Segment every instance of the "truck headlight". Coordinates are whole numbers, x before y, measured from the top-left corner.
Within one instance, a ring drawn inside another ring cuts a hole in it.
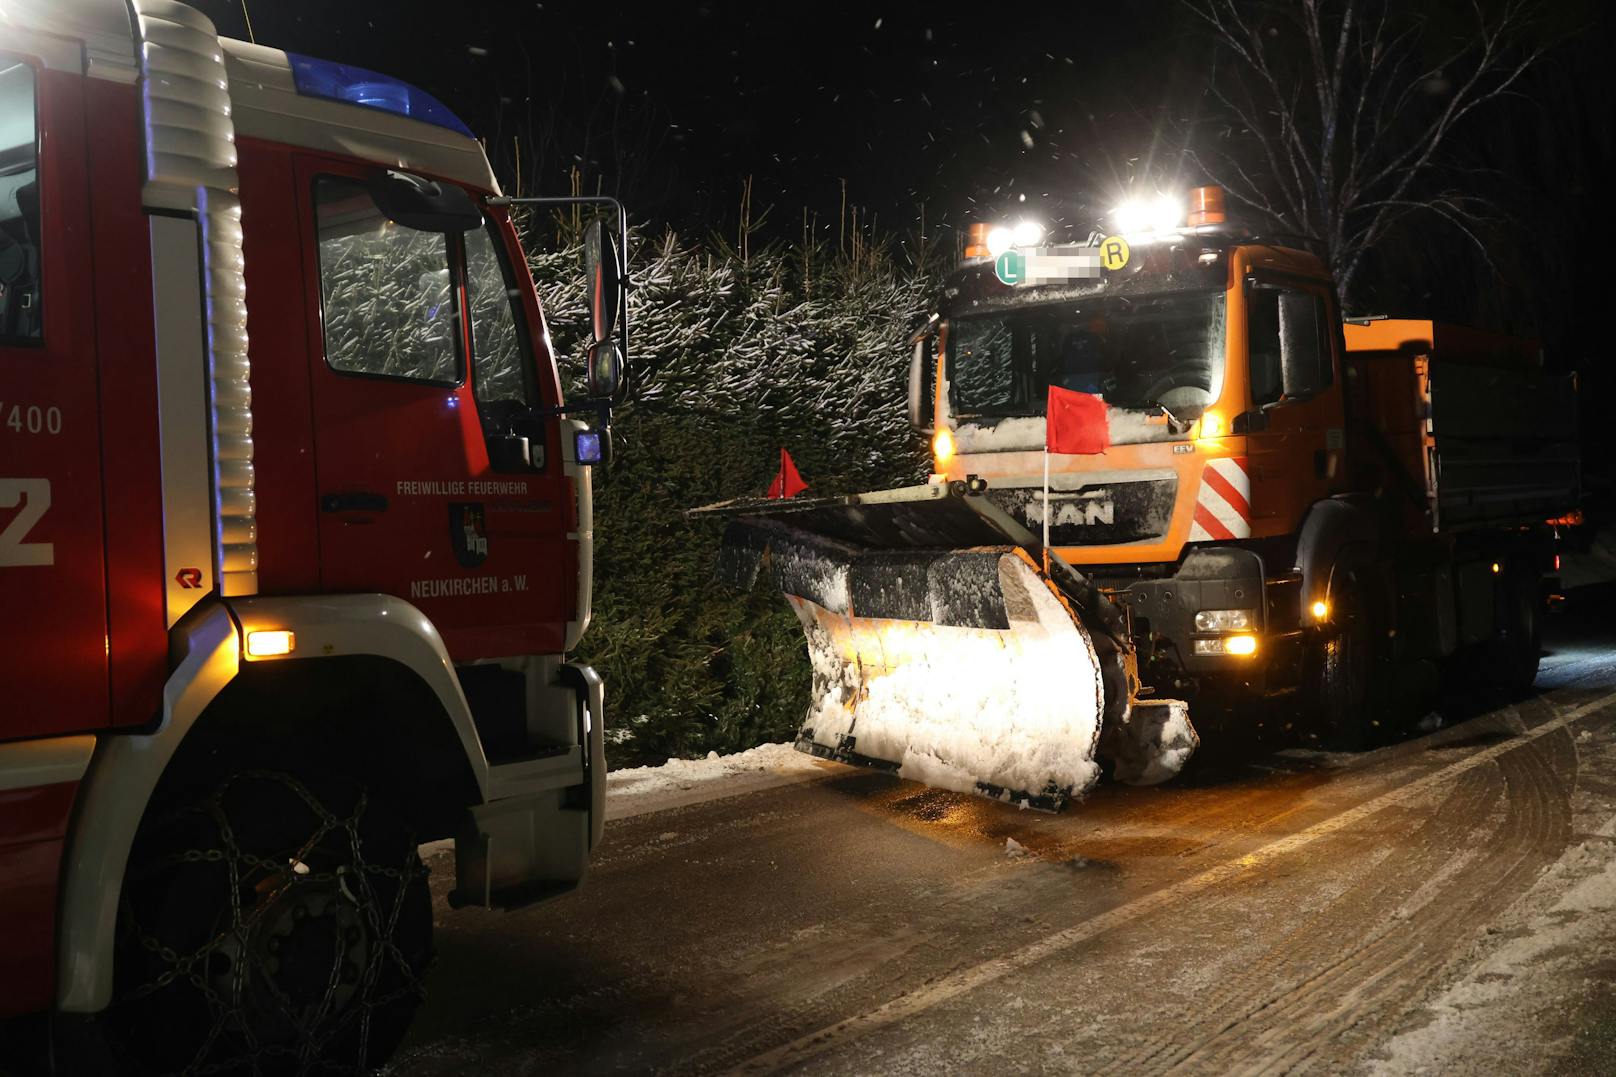
[[[1196,632],[1221,632],[1250,630],[1255,627],[1256,616],[1254,610],[1244,609],[1225,609],[1221,610],[1203,610],[1196,613],[1194,620]]]
[[[1205,639],[1197,639],[1193,641],[1193,653],[1198,656],[1219,656],[1228,655],[1244,657],[1254,655],[1258,648],[1257,636],[1248,634],[1243,634]]]

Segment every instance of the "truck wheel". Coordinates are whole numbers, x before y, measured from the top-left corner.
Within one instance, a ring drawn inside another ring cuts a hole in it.
[[[1334,747],[1359,751],[1372,744],[1380,715],[1385,677],[1383,619],[1366,571],[1350,568],[1332,590],[1331,624],[1310,649],[1307,697],[1316,709],[1317,722],[1326,740]]]
[[[1541,650],[1541,617],[1542,609],[1541,586],[1538,574],[1519,564],[1511,567],[1500,588],[1497,631],[1491,647],[1490,677],[1500,690],[1512,696],[1522,695],[1530,691],[1537,675]]]
[[[421,977],[431,958],[432,916],[425,872],[412,833],[358,785],[343,779],[270,771],[231,774],[210,793],[142,825],[126,874],[120,910],[113,1007],[108,1012],[109,1032],[121,1054],[136,1061],[135,1072],[288,1074],[371,1071],[396,1049],[423,994]]]

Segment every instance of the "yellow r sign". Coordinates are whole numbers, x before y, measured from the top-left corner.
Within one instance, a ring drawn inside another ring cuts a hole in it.
[[[1101,263],[1106,270],[1117,270],[1122,268],[1128,263],[1130,251],[1127,242],[1120,236],[1111,236],[1106,238],[1100,243]]]

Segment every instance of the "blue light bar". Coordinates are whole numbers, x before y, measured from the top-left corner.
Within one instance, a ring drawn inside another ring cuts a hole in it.
[[[297,90],[300,95],[327,99],[385,111],[460,132],[470,137],[472,132],[446,105],[428,93],[403,81],[358,67],[321,60],[287,52]]]
[[[600,431],[576,431],[575,438],[575,458],[579,464],[599,464],[603,456],[603,447]]]

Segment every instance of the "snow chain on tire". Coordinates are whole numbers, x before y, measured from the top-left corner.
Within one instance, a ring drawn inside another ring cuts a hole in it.
[[[217,834],[217,844],[169,850],[131,867],[120,909],[121,955],[136,947],[147,956],[140,982],[122,984],[114,1007],[136,1011],[163,991],[188,986],[204,999],[212,1023],[188,1062],[158,1071],[189,1077],[219,1074],[358,1073],[373,1065],[372,1020],[377,1011],[401,1002],[410,1009],[425,995],[416,961],[399,946],[398,932],[412,893],[428,874],[415,852],[413,836],[404,834],[399,865],[369,862],[360,831],[371,797],[357,785],[351,813],[339,814],[295,776],[279,771],[242,771],[223,780],[210,795],[162,818],[157,828],[194,826],[205,817]],[[201,945],[181,952],[164,939],[163,925],[141,922],[130,892],[145,883],[201,865],[219,865],[228,881],[229,902],[217,901],[214,922]],[[233,820],[224,802],[237,784],[263,782],[282,787],[306,807],[315,824],[305,837],[291,841],[295,854],[260,855],[237,841],[241,818]],[[310,906],[337,931],[304,934],[303,939],[332,943],[329,973],[314,999],[291,997],[277,980],[283,964],[273,953],[309,916]],[[305,861],[330,859],[333,852],[344,862],[323,870]],[[337,1058],[329,1054],[336,1040],[346,1040]],[[280,936],[274,930],[288,920],[291,926]]]

